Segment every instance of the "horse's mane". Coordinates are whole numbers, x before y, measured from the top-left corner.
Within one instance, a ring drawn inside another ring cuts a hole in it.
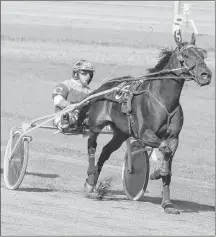
[[[166,47],[161,49],[158,57],[159,58],[158,62],[154,68],[148,68],[147,71],[148,73],[152,73],[161,71],[163,69],[170,59],[172,55],[176,49],[168,48],[170,47]],[[184,46],[189,43],[186,42],[182,42],[182,46]]]
[[[176,48],[174,49],[170,47],[171,48],[167,47],[161,49],[158,58],[159,58],[158,62],[154,68],[150,68],[146,69],[148,73],[152,73],[161,71],[169,61],[172,55],[176,50]],[[121,83],[121,78],[123,82],[124,79],[134,78],[133,77],[129,75],[127,76],[120,77],[112,79],[111,79],[107,81],[98,88],[89,94],[88,96],[105,90],[112,88],[116,86]],[[181,48],[182,47],[189,44],[188,42],[182,42],[181,44]]]
[[[162,48],[160,51],[158,58],[159,58],[158,62],[154,68],[149,68],[148,67],[147,72],[152,73],[161,71],[165,66],[168,62],[174,51],[172,48],[165,47],[167,48]]]

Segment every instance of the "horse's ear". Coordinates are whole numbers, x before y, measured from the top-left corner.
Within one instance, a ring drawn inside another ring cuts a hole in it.
[[[194,45],[195,45],[196,40],[195,35],[196,34],[192,33],[191,40],[191,44]]]
[[[180,28],[178,31],[177,29],[174,33],[174,38],[176,43],[179,48],[180,48],[182,42],[182,38],[181,31]]]

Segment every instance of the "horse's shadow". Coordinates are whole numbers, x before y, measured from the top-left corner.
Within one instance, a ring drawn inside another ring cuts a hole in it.
[[[181,212],[186,213],[196,213],[208,211],[215,212],[215,206],[203,204],[196,203],[196,202],[180,200],[176,199],[171,201],[173,202],[173,203]],[[125,192],[122,190],[109,190],[107,193],[107,198],[104,200],[109,201],[126,201],[124,200],[130,201],[126,196]],[[159,197],[143,196],[139,201],[140,202],[149,203],[147,202],[157,205],[161,205],[161,203],[162,199]]]
[[[59,176],[60,175],[54,174],[48,174],[40,173],[30,172],[26,172],[26,175],[39,176],[37,177],[48,178],[58,178]]]
[[[47,188],[19,188],[15,191],[33,192],[52,192],[57,191],[59,190]]]
[[[59,176],[60,175],[54,174],[46,174],[42,173],[30,172],[26,172],[25,175],[29,175],[36,176],[44,178],[58,178]],[[5,173],[4,172],[4,170],[2,167],[1,169],[1,174]]]
[[[33,192],[50,192],[59,191],[55,189],[45,188],[35,188],[37,187],[32,188],[26,187],[27,188],[22,187],[21,188],[17,188],[16,191]],[[29,175],[36,176],[44,178],[58,178],[59,176],[60,175],[54,174],[46,174],[42,173],[30,172],[26,172],[25,175]],[[1,169],[1,174],[5,173],[4,172],[4,170],[2,167]]]
[[[33,192],[51,192],[58,191],[57,189],[45,188],[20,188],[16,190],[18,191]],[[26,172],[26,175],[39,176],[37,177],[48,178],[56,178],[60,176],[56,174],[46,174],[42,173],[30,172]]]

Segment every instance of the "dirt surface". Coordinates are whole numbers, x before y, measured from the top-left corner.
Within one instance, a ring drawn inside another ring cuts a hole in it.
[[[105,165],[100,178],[109,177],[113,179],[111,189],[102,201],[83,198],[83,185],[86,179],[87,161],[87,139],[80,136],[53,135],[52,131],[48,131],[39,129],[32,133],[33,141],[30,145],[30,157],[26,175],[19,189],[14,192],[6,189],[3,179],[3,167],[1,171],[1,235],[126,235],[215,235],[215,91],[215,32],[215,28],[213,2],[192,2],[192,13],[198,29],[203,34],[197,37],[197,44],[207,49],[209,56],[206,62],[213,72],[212,83],[208,87],[200,88],[192,82],[186,84],[182,94],[181,101],[184,111],[185,121],[180,138],[180,144],[173,161],[173,173],[171,187],[171,198],[182,213],[178,216],[165,214],[161,207],[161,181],[150,181],[145,196],[138,202],[128,200],[123,190],[121,178],[121,170],[125,148],[125,144],[111,156]],[[142,39],[143,43],[134,55],[124,61],[121,66],[111,77],[122,76],[130,74],[135,76],[145,72],[145,69],[156,64],[160,46],[175,46],[171,33],[172,3],[165,2],[127,2],[123,3],[105,2],[33,2],[1,2],[1,159],[1,167],[10,129],[14,125],[20,126],[22,122],[54,112],[51,97],[52,90],[56,83],[70,77],[72,63],[81,58],[92,61],[96,69],[95,79],[92,83],[92,88],[96,88],[101,81],[131,52],[133,47]],[[100,135],[98,141],[97,157],[102,148],[111,138],[107,135]],[[183,37],[189,40],[191,29],[184,28]],[[154,28],[154,32],[149,34],[149,24]]]

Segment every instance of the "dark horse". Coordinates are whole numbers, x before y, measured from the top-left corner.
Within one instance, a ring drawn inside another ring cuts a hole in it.
[[[151,179],[158,179],[162,178],[163,187],[162,196],[162,206],[167,213],[179,213],[170,200],[171,164],[179,142],[179,135],[183,125],[183,113],[182,108],[179,102],[181,93],[185,80],[189,78],[194,81],[200,86],[208,85],[210,83],[212,74],[210,70],[204,62],[204,51],[195,45],[195,37],[192,33],[191,42],[182,42],[181,33],[179,30],[178,37],[175,33],[174,38],[177,46],[174,50],[168,49],[163,49],[158,63],[154,68],[148,69],[149,74],[139,77],[137,80],[143,80],[134,93],[131,103],[131,112],[130,114],[133,119],[134,123],[133,127],[128,126],[128,116],[121,112],[121,104],[108,100],[103,96],[93,99],[88,106],[81,109],[80,114],[86,114],[88,111],[90,135],[88,139],[88,150],[89,164],[87,172],[88,177],[84,186],[86,192],[91,193],[96,184],[104,163],[110,156],[115,151],[121,146],[124,141],[136,133],[136,138],[143,147],[148,146],[154,148],[158,148],[163,155],[162,165],[159,169],[154,171],[151,175]],[[97,144],[97,138],[100,132],[108,123],[113,129],[113,136],[109,143],[104,146],[96,166],[95,163],[95,155]],[[136,80],[135,78],[122,77],[110,80],[93,92],[93,94],[113,87],[125,80]]]

